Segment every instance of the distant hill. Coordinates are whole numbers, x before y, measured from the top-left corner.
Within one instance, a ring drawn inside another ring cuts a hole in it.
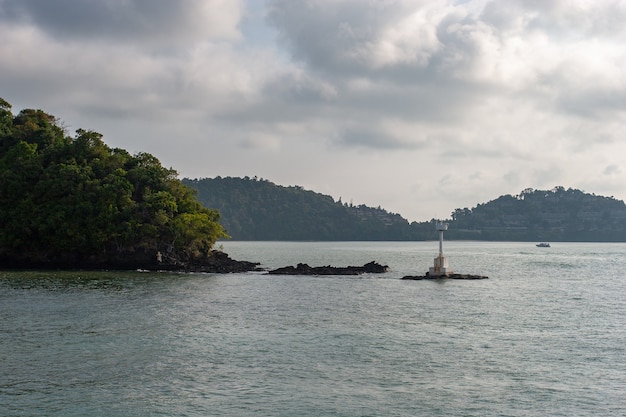
[[[205,207],[217,209],[221,215],[221,223],[232,238],[236,240],[307,240],[330,241],[363,240],[412,240],[416,238],[407,220],[396,214],[390,213],[380,208],[373,208],[363,205],[355,206],[336,201],[330,196],[313,192],[298,186],[280,186],[266,180],[253,178],[216,177],[197,180],[183,179],[183,183],[198,191],[198,199]]]
[[[598,196],[574,189],[558,186],[550,190],[534,190],[530,188],[524,190],[518,195],[505,195],[487,203],[478,205],[472,209],[456,209],[452,214],[449,237],[457,239],[506,240],[585,241],[626,241],[626,206],[623,201],[608,197]]]
[[[264,179],[250,178],[217,177],[201,179],[184,179],[183,183],[198,191],[198,199],[205,207],[218,210],[221,215],[221,223],[234,240],[280,240],[347,241],[351,240],[382,241],[430,240],[438,238],[434,228],[434,220],[410,223],[400,215],[378,208],[342,203],[329,196],[306,190],[299,186],[281,186]],[[550,190],[525,189],[518,196],[506,195],[472,208],[456,209],[447,221],[451,224],[445,238],[463,240],[525,241],[626,241],[626,206],[623,201],[558,186]]]

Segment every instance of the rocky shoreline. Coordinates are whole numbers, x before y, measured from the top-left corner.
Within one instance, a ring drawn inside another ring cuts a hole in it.
[[[488,277],[479,275],[463,274],[450,274],[442,276],[430,276],[427,272],[425,275],[419,276],[404,276],[401,280],[427,280],[446,279],[469,280],[475,280],[488,279]]]
[[[388,271],[388,266],[379,264],[373,261],[360,266],[356,266],[338,267],[328,266],[312,267],[304,263],[298,263],[296,267],[288,266],[268,271],[268,274],[275,275],[359,275],[365,273],[383,273]]]
[[[260,262],[241,261],[233,259],[226,253],[215,249],[208,256],[188,262],[180,261],[166,261],[153,257],[149,257],[144,254],[134,254],[112,258],[82,258],[70,255],[52,258],[36,258],[24,256],[17,259],[0,256],[0,268],[8,269],[51,270],[136,270],[181,272],[214,273],[224,274],[263,271],[270,275],[336,275],[353,276],[368,273],[387,273],[390,267],[372,261],[360,266],[353,266],[337,267],[328,265],[312,267],[305,263],[299,263],[295,266],[287,266],[267,271],[259,266]],[[431,280],[442,279],[475,280],[487,279],[487,276],[464,274],[449,274],[445,276],[431,276],[427,273],[423,275],[410,275],[400,278],[404,280]]]
[[[259,262],[240,261],[232,259],[229,255],[221,251],[213,250],[208,256],[190,261],[174,260],[165,260],[143,253],[135,253],[116,256],[88,257],[81,257],[70,254],[52,257],[33,257],[26,255],[15,257],[0,256],[0,268],[19,270],[27,269],[32,270],[133,270],[212,273],[237,273],[262,270]]]
[[[196,272],[209,273],[238,273],[254,271],[261,271],[259,262],[242,261],[234,260],[226,253],[219,251],[213,251],[210,256],[204,259],[200,262],[193,262],[177,264],[156,263],[152,269],[164,271]]]

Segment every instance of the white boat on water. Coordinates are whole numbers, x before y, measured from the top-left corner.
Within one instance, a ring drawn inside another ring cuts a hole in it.
[[[550,247],[550,244],[545,242],[542,242],[535,245],[538,247]]]

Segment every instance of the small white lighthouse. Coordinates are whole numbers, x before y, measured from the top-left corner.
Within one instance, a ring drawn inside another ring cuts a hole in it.
[[[436,224],[436,230],[439,231],[439,253],[438,257],[434,258],[434,266],[429,269],[428,275],[436,277],[442,276],[446,276],[453,273],[448,267],[448,262],[447,258],[443,255],[443,234],[448,228],[448,223],[444,223],[439,221]]]

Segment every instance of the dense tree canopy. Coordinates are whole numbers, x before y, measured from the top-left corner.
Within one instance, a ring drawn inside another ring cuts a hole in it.
[[[158,254],[163,262],[182,263],[206,257],[217,239],[225,236],[217,211],[204,208],[198,201],[193,190],[180,183],[174,170],[164,168],[156,157],[146,153],[132,155],[122,149],[108,147],[97,132],[79,129],[73,137],[66,135],[56,118],[40,110],[25,109],[13,117],[10,104],[0,98],[0,261],[6,265],[31,263],[36,266],[59,263],[117,264],[124,259],[156,259]]]
[[[222,223],[234,239],[251,240],[436,240],[435,220],[409,223],[399,215],[387,212],[383,209],[342,203],[329,196],[309,191],[297,186],[283,187],[261,179],[218,177],[195,180],[185,179],[184,183],[198,190],[198,197],[205,206],[218,209],[222,215]],[[579,190],[559,186],[549,190],[525,189],[517,196],[505,195],[472,208],[457,209],[452,213],[446,239],[534,241],[540,240],[559,241],[626,241],[626,206],[622,200],[585,193]]]
[[[515,195],[504,195],[492,201],[478,205],[472,209],[456,209],[452,214],[452,223],[453,227],[448,235],[452,238],[470,238],[490,240],[539,240],[562,241],[626,241],[626,206],[623,201],[610,197],[597,196],[575,189],[557,186],[550,190],[537,190],[528,188]]]
[[[410,224],[398,214],[388,212],[380,207],[375,208],[336,201],[330,196],[317,193],[298,186],[283,187],[263,179],[251,178],[216,177],[212,179],[183,179],[185,184],[197,190],[199,200],[207,207],[215,208],[221,213],[224,226],[233,239],[242,240],[307,240],[330,241],[362,240],[366,241],[426,239],[432,239],[436,237],[434,225],[427,223],[422,225]]]

